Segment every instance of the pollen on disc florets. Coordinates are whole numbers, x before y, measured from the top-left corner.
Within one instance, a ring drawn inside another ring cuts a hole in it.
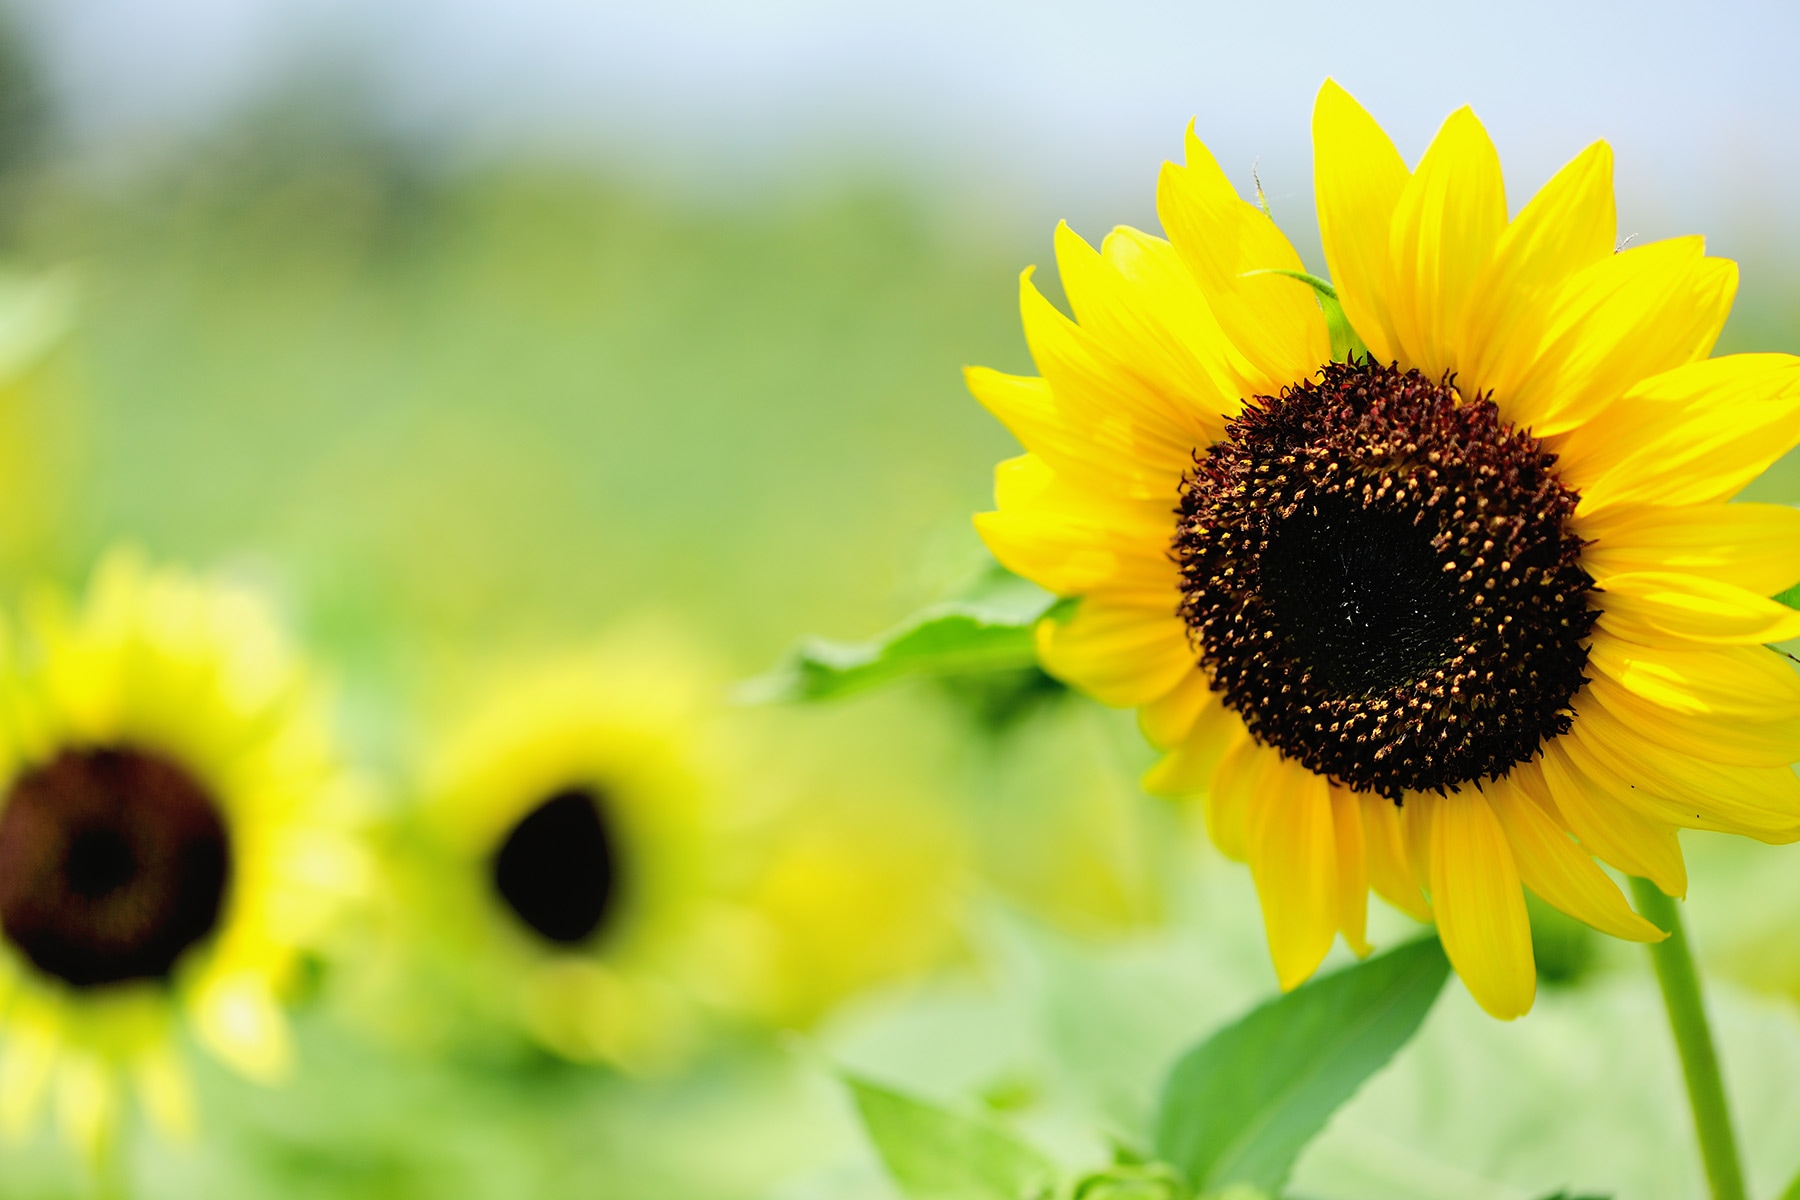
[[[1598,613],[1588,605],[1593,582],[1580,563],[1581,542],[1567,526],[1579,497],[1556,478],[1554,457],[1533,436],[1503,423],[1491,399],[1459,397],[1450,379],[1435,383],[1418,372],[1354,361],[1326,366],[1316,380],[1248,400],[1223,440],[1201,453],[1183,483],[1173,552],[1181,571],[1182,615],[1215,686],[1257,739],[1350,788],[1400,799],[1406,791],[1437,790],[1504,774],[1570,727],[1569,701],[1585,682],[1586,638]]]

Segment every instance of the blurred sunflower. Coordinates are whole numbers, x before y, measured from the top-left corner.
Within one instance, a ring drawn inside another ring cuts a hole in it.
[[[1686,237],[1616,252],[1611,150],[1594,143],[1509,221],[1497,153],[1469,109],[1450,115],[1413,172],[1369,114],[1328,81],[1314,110],[1316,204],[1333,287],[1311,277],[1269,215],[1239,198],[1190,129],[1186,165],[1164,167],[1157,204],[1169,241],[1121,227],[1095,252],[1064,226],[1057,231],[1057,260],[1075,321],[1022,282],[1023,323],[1041,379],[971,369],[970,387],[1030,451],[997,469],[997,511],[977,518],[987,543],[1009,568],[1081,603],[1071,618],[1040,626],[1040,653],[1050,671],[1115,705],[1139,706],[1145,735],[1168,753],[1146,778],[1153,791],[1200,795],[1212,840],[1252,868],[1281,985],[1309,977],[1339,934],[1363,954],[1368,888],[1423,920],[1435,916],[1447,953],[1479,1003],[1500,1018],[1529,1010],[1536,982],[1522,885],[1569,914],[1623,939],[1658,939],[1593,857],[1681,896],[1687,886],[1677,827],[1723,830],[1777,843],[1800,837],[1800,678],[1763,645],[1800,635],[1800,614],[1766,598],[1800,578],[1800,511],[1725,501],[1800,439],[1800,360],[1774,353],[1707,359],[1735,294],[1737,268]]]
[[[102,562],[79,609],[47,597],[32,609],[5,687],[0,742],[0,991],[7,994],[0,1065],[0,1127],[22,1133],[49,1097],[66,1136],[93,1155],[102,1152],[128,1082],[155,1124],[175,1134],[192,1127],[192,1105],[174,1034],[183,1023],[211,1053],[253,1080],[276,1081],[290,1068],[292,1050],[279,996],[341,902],[363,884],[362,859],[348,833],[356,797],[335,759],[326,716],[307,674],[257,596],[117,553]]]
[[[714,841],[700,732],[709,690],[697,660],[667,638],[629,637],[537,670],[520,670],[485,687],[488,698],[443,737],[425,772],[407,886],[405,931],[426,944],[428,972],[445,978],[470,1013],[492,1028],[515,1029],[557,1055],[643,1072],[677,1062],[693,1042],[710,971],[720,969],[711,948],[716,917]]]

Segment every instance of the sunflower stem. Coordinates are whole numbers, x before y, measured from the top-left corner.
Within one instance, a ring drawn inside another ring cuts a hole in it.
[[[1713,1200],[1746,1200],[1746,1190],[1714,1042],[1707,1019],[1697,971],[1676,901],[1647,879],[1632,878],[1632,888],[1640,913],[1669,933],[1667,939],[1647,946],[1661,989],[1682,1066],[1701,1153]]]

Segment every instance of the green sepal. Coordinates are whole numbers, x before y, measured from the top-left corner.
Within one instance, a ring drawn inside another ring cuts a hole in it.
[[[1340,1107],[1413,1036],[1432,1007],[1449,974],[1449,964],[1436,937],[1427,937],[1307,984],[1256,1009],[1188,1052],[1174,1066],[1165,1086],[1156,1123],[1156,1156],[1180,1168],[1190,1186],[1203,1196],[1240,1183],[1278,1195],[1301,1152]]]
[[[1042,1153],[982,1116],[959,1113],[848,1074],[844,1076],[866,1131],[891,1178],[910,1200],[1048,1200],[1055,1193],[1058,1170]]]
[[[1790,608],[1800,609],[1800,584],[1797,584],[1772,597],[1778,602]]]
[[[746,703],[830,700],[907,679],[987,679],[1005,674],[1034,673],[1004,682],[1002,691],[1060,689],[1053,681],[1039,680],[1034,630],[1040,619],[1062,617],[1072,610],[1074,601],[1060,601],[1052,594],[996,565],[963,597],[928,607],[876,639],[854,643],[815,638],[803,639],[775,670],[741,685],[737,698]]]
[[[1267,268],[1243,272],[1244,277],[1269,274],[1281,275],[1301,282],[1312,288],[1327,322],[1333,361],[1348,362],[1352,355],[1363,358],[1369,357],[1369,349],[1350,324],[1333,285],[1319,277],[1303,271],[1280,268]]]

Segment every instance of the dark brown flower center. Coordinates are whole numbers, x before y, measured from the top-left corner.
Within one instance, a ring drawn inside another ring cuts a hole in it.
[[[1461,399],[1448,381],[1433,384],[1418,372],[1360,362],[1326,366],[1315,381],[1249,400],[1224,440],[1200,454],[1182,489],[1174,552],[1181,570],[1183,617],[1216,687],[1259,740],[1352,789],[1391,796],[1500,777],[1570,727],[1569,701],[1585,681],[1585,639],[1598,613],[1587,605],[1593,582],[1580,565],[1580,541],[1567,527],[1578,498],[1554,474],[1555,459],[1533,436],[1504,425],[1490,399]]]
[[[79,988],[167,977],[183,952],[215,929],[232,864],[227,832],[211,795],[189,772],[165,757],[132,747],[65,749],[53,759],[18,776],[7,795],[0,816],[0,925],[8,941],[43,971]]]
[[[534,808],[514,825],[493,858],[493,880],[501,897],[524,923],[551,942],[573,946],[594,937],[616,906],[619,873],[614,840],[604,816],[602,797],[590,788],[573,787],[557,793]]]

